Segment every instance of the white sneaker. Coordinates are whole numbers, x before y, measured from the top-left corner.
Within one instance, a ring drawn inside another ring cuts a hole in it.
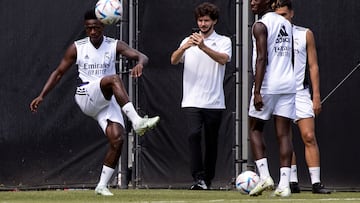
[[[289,187],[284,187],[286,188],[278,188],[275,190],[273,195],[276,196],[283,197],[287,197],[291,195],[291,191]]]
[[[133,129],[135,130],[136,134],[140,135],[140,136],[144,135],[145,132],[150,129],[154,128],[158,122],[159,122],[160,118],[159,116],[151,117],[153,118],[148,118],[148,116],[144,116],[146,117],[141,118],[141,120],[134,124],[133,125]]]
[[[113,192],[112,194],[107,187],[103,186],[101,187],[97,186],[95,189],[95,194],[99,195],[108,196],[113,196]]]
[[[270,176],[264,179],[261,179],[257,185],[251,190],[249,194],[250,196],[254,196],[261,195],[262,192],[267,189],[273,189],[274,185],[273,179]]]

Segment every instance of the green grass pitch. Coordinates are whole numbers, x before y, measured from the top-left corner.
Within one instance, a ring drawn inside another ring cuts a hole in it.
[[[116,189],[111,189],[115,196],[106,197],[97,195],[94,194],[94,190],[57,190],[25,191],[6,191],[0,192],[0,203],[58,203],[62,202],[75,203],[119,203],[123,202],[152,203],[203,203],[207,202],[218,203],[236,203],[240,202],[259,203],[265,202],[296,203],[321,203],[325,202],[336,203],[360,203],[360,192],[334,192],[329,195],[312,194],[311,192],[306,191],[299,194],[293,194],[289,197],[285,198],[273,197],[271,191],[264,191],[262,196],[252,197],[241,194],[237,190],[223,191],[219,190],[201,191],[197,191],[174,189],[128,189],[124,190]]]

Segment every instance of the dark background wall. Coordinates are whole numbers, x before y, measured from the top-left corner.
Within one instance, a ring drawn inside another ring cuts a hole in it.
[[[83,12],[93,6],[96,1],[53,1],[39,0],[35,3],[24,1],[12,1],[1,6],[0,21],[2,28],[0,39],[2,47],[0,57],[1,64],[0,69],[0,157],[0,189],[22,188],[81,187],[93,187],[98,179],[107,144],[103,134],[95,121],[83,115],[75,104],[73,97],[77,72],[75,67],[63,78],[59,85],[45,99],[37,114],[29,113],[29,103],[40,91],[50,73],[54,70],[66,49],[74,40],[84,37],[83,26]],[[140,167],[139,176],[139,186],[158,187],[187,187],[191,181],[188,165],[188,152],[183,126],[183,119],[180,107],[182,67],[169,65],[171,52],[177,48],[181,40],[190,33],[190,29],[196,25],[192,13],[193,9],[200,1],[158,1],[139,1],[139,49],[150,57],[150,62],[139,82],[139,105],[141,113],[161,115],[161,121],[158,127],[139,140],[140,159],[138,163]],[[359,63],[360,40],[357,35],[360,26],[357,12],[360,8],[360,2],[331,0],[327,1],[295,1],[296,16],[294,22],[312,29],[316,38],[321,76],[321,89],[323,98]],[[360,189],[359,166],[358,162],[360,156],[357,146],[359,139],[357,126],[359,109],[357,91],[360,86],[358,70],[323,104],[323,111],[316,121],[316,130],[321,152],[322,180],[330,188]],[[228,187],[234,176],[234,116],[235,104],[234,63],[235,55],[228,67],[225,82],[228,111],[224,115],[220,141],[218,168],[214,184],[217,187]],[[235,29],[235,1],[219,1],[214,1],[221,9],[221,16],[217,31],[234,39]],[[277,181],[278,171],[277,146],[271,124],[269,124],[267,140],[269,151],[271,172]],[[299,160],[300,182],[302,186],[310,186],[309,179],[303,156],[303,144],[295,134],[295,145]],[[106,32],[109,36],[117,37],[117,28],[111,25]]]
[[[30,113],[29,106],[32,99],[37,96],[49,75],[58,64],[66,49],[74,40],[84,37],[83,26],[83,13],[97,1],[88,1],[76,2],[69,0],[57,2],[43,0],[36,3],[25,1],[12,1],[1,6],[0,21],[3,27],[0,39],[2,46],[0,59],[3,63],[0,68],[0,83],[2,87],[0,91],[1,103],[0,113],[1,117],[0,128],[0,187],[16,187],[21,188],[50,186],[51,187],[67,187],[71,185],[90,185],[96,183],[105,151],[106,141],[100,129],[93,120],[83,115],[77,107],[73,98],[77,71],[75,65],[62,80],[58,86],[46,97],[37,114]]]
[[[178,48],[182,40],[191,34],[191,28],[197,27],[192,10],[200,3],[205,1],[179,1],[181,0],[169,1],[163,0],[161,1],[139,1],[140,13],[139,17],[140,41],[141,48],[151,59],[146,73],[143,78],[143,84],[140,91],[141,95],[140,100],[141,106],[160,114],[162,119],[159,126],[156,130],[156,136],[149,138],[150,142],[143,146],[144,152],[141,159],[144,172],[141,178],[143,184],[153,186],[171,187],[176,182],[176,186],[187,187],[192,183],[189,165],[189,153],[187,143],[187,137],[184,127],[185,122],[180,107],[182,95],[182,73],[183,69],[182,64],[175,66],[170,64],[170,59],[172,52]],[[233,44],[233,59],[231,63],[227,64],[226,74],[224,84],[227,110],[223,116],[223,122],[220,130],[218,164],[216,176],[212,186],[216,188],[221,187],[230,187],[234,173],[234,159],[233,148],[235,143],[234,130],[234,121],[233,112],[235,112],[235,75],[234,77],[235,68],[234,64],[235,60],[235,17],[235,6],[234,1],[222,0],[212,1],[218,5],[221,11],[219,22],[215,27],[218,33],[231,37]]]

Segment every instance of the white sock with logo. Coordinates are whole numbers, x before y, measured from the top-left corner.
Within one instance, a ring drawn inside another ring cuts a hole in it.
[[[129,102],[125,104],[122,108],[123,111],[133,124],[138,122],[141,118],[136,111],[132,103],[130,102]]]
[[[97,186],[98,187],[106,187],[109,181],[113,174],[114,170],[114,169],[107,166],[103,165],[102,171],[100,176],[100,180]]]
[[[281,167],[280,170],[280,179],[279,183],[278,188],[284,188],[289,187],[290,175],[290,169],[291,171],[290,167]]]
[[[264,179],[268,177],[270,177],[270,173],[269,172],[267,158],[264,158],[260,159],[255,161],[255,162],[257,166],[259,173],[260,179]]]

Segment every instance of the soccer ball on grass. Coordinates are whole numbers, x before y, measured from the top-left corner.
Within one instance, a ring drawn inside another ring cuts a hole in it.
[[[238,176],[236,179],[236,189],[242,193],[243,194],[249,194],[250,191],[256,186],[260,179],[258,175],[255,172],[251,171],[245,171],[238,175]]]
[[[107,24],[114,24],[118,22],[122,17],[123,10],[121,2],[121,0],[99,0],[96,4],[95,8],[95,12],[96,16],[102,23]]]

